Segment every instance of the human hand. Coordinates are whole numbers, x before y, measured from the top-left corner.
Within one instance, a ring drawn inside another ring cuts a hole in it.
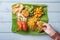
[[[54,35],[56,32],[52,27],[50,24],[44,23],[43,24],[43,30],[50,36]]]
[[[44,23],[43,24],[43,29],[49,36],[55,40],[60,40],[60,34],[58,32],[54,30],[50,24]]]

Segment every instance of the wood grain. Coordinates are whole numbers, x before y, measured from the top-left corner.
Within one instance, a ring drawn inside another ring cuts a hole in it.
[[[12,4],[17,3],[27,3],[31,4],[29,3],[34,4],[47,4],[49,6],[47,7],[48,11],[49,23],[50,24],[51,24],[53,28],[59,32],[60,32],[60,0],[0,0],[0,40],[38,40],[36,39],[41,40],[52,40],[49,36],[45,35],[34,35],[36,36],[28,35],[22,35],[16,34],[11,32],[12,24],[12,17],[11,10],[12,12],[11,8]]]
[[[0,33],[0,40],[38,40],[36,39],[40,40],[44,40],[44,39],[48,40],[52,40],[49,36],[45,35],[21,35],[13,33]]]

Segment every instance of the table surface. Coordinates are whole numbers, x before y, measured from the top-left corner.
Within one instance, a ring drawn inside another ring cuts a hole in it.
[[[12,4],[17,3],[23,3],[36,4],[47,4],[48,6],[48,14],[49,20],[49,24],[51,24],[53,28],[59,32],[60,32],[60,0],[0,0],[0,40],[54,40],[52,39],[47,35],[46,34],[42,35],[22,35],[14,33],[13,34],[11,30],[12,26],[12,17],[11,8]]]

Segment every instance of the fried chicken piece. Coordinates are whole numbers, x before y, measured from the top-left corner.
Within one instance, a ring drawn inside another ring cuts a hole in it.
[[[41,21],[37,21],[37,24],[38,26],[36,30],[39,32],[43,31],[42,30],[42,28],[43,22]]]
[[[22,9],[22,14],[26,17],[30,16],[29,15],[29,13],[25,8],[23,11]]]
[[[21,4],[16,4],[16,5],[12,7],[12,12],[15,14],[20,13],[22,10],[23,9],[23,5]]]

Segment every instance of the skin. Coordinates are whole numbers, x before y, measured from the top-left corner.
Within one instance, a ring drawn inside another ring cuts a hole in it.
[[[46,23],[43,23],[43,29],[52,39],[56,40],[60,40],[60,33],[59,33],[53,29],[51,25]]]

